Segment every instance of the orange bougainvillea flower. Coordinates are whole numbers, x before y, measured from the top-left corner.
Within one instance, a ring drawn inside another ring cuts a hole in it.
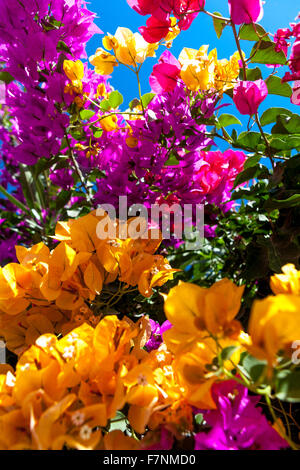
[[[138,223],[137,218],[130,219],[125,223],[110,219],[105,212],[98,216],[96,210],[76,220],[61,221],[57,224],[54,238],[59,242],[51,252],[43,242],[28,248],[21,246],[15,248],[19,263],[11,263],[0,269],[0,334],[6,339],[8,347],[19,354],[33,343],[38,334],[47,333],[64,334],[85,321],[95,327],[100,320],[98,304],[103,305],[101,298],[103,286],[115,282],[122,295],[130,287],[136,287],[145,298],[151,296],[154,287],[160,286],[173,277],[174,271],[166,259],[159,255],[154,254],[162,239],[159,230],[153,231],[146,225],[139,238],[128,238],[133,223]],[[43,318],[52,307],[52,317]],[[102,229],[106,223],[112,230],[107,232]],[[39,306],[40,310],[33,315],[32,309]],[[13,322],[8,319],[10,315],[15,317]]]
[[[105,427],[108,419],[113,418],[117,410],[123,408],[126,401],[126,392],[133,388],[134,379],[128,380],[128,385],[120,380],[122,374],[130,375],[130,368],[134,368],[137,361],[130,361],[130,353],[134,344],[134,339],[144,335],[140,329],[141,324],[135,324],[128,320],[119,320],[113,316],[102,320],[96,329],[84,324],[59,340],[54,335],[48,334],[40,336],[34,345],[23,354],[18,362],[15,376],[9,371],[0,376],[0,428],[5,436],[1,442],[2,448],[11,449],[17,446],[35,449],[59,449],[66,445],[75,448],[94,448],[99,445],[102,438],[101,428]],[[4,408],[8,403],[11,409],[7,412]],[[152,381],[150,368],[148,378]],[[24,431],[16,432],[18,426]]]
[[[30,304],[25,298],[25,293],[26,289],[31,287],[31,281],[32,279],[30,271],[24,267],[15,263],[11,263],[0,269],[0,309],[6,313],[11,314],[17,314],[26,308]]]
[[[64,60],[63,67],[65,73],[69,79],[69,80],[73,81],[78,80],[82,80],[82,79],[84,75],[84,68],[83,63],[79,60],[75,61],[69,60]]]
[[[84,67],[83,63],[79,60],[75,61],[69,60],[64,60],[63,65],[63,69],[66,75],[69,79],[71,83],[66,86],[64,91],[67,93],[73,94],[73,92],[80,94],[82,93],[82,80],[84,76]]]
[[[171,289],[165,301],[165,312],[168,319],[180,335],[185,334],[192,336],[202,335],[206,330],[212,334],[220,334],[224,336],[237,336],[242,328],[235,318],[240,308],[240,302],[244,287],[238,287],[231,281],[226,279],[217,282],[211,287],[206,289],[192,284],[180,282],[177,286]]]
[[[160,286],[164,284],[169,280],[173,279],[173,273],[180,271],[176,269],[172,269],[167,260],[159,255],[153,257],[152,264],[150,268],[143,271],[140,276],[138,283],[138,287],[140,292],[146,297],[150,297],[153,292],[153,287]]]
[[[110,34],[103,39],[103,46],[109,50],[113,50],[115,57],[120,63],[131,66],[136,66],[137,64],[141,64],[145,61],[147,57],[151,57],[155,56],[155,50],[158,46],[158,44],[148,44],[139,33],[133,33],[127,28],[119,27],[114,36],[110,35]],[[91,63],[97,66],[97,60],[93,56]],[[98,55],[104,52],[103,50],[99,50]]]
[[[118,130],[119,126],[118,123],[118,119],[116,115],[114,114],[100,119],[99,124],[104,131],[109,132],[113,131]]]
[[[270,282],[270,286],[274,294],[291,294],[300,295],[300,271],[298,271],[293,264],[287,264],[282,267],[282,274],[276,274],[271,277]]]
[[[217,51],[215,49],[208,53],[208,46],[204,45],[198,50],[188,48],[184,48],[181,52],[178,59],[181,66],[180,76],[189,89],[193,91],[203,90],[202,91],[214,89],[219,92],[222,93],[227,90],[233,88],[239,75],[240,68],[239,64],[240,56],[238,51],[229,60],[225,59],[219,60],[217,58]]]
[[[114,67],[118,65],[118,63],[115,56],[109,53],[103,49],[102,48],[98,48],[95,53],[95,54],[89,57],[89,60],[91,64],[95,66],[95,71],[97,74],[104,75],[109,75],[113,73]]]
[[[281,294],[274,296],[270,296],[262,300],[255,300],[251,312],[249,324],[249,332],[251,344],[248,348],[251,354],[259,358],[268,360],[270,365],[276,365],[278,354],[291,358],[293,353],[292,343],[299,340],[300,336],[300,296],[289,294]]]
[[[116,451],[121,450],[140,450],[140,442],[133,438],[134,437],[126,436],[121,430],[115,430],[108,433],[104,436],[104,450],[114,450]]]

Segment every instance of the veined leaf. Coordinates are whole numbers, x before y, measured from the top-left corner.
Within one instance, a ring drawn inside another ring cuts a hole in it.
[[[223,114],[219,116],[217,126],[216,125],[217,129],[218,129],[232,125],[242,125],[241,121],[233,115],[229,114]]]
[[[227,24],[224,20],[215,18],[213,18],[213,23],[216,34],[219,40],[222,35],[223,31]],[[216,12],[212,13],[216,16],[218,16],[222,17],[222,14],[218,12]]]

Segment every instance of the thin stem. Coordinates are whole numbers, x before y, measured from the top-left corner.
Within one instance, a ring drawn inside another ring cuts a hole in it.
[[[233,32],[235,40],[238,50],[241,60],[243,68],[243,74],[244,80],[247,80],[247,76],[246,65],[245,59],[243,54],[241,48],[238,35],[236,29],[235,25],[231,19],[230,22]]]
[[[65,137],[68,145],[70,157],[74,166],[76,172],[82,185],[86,192],[86,195],[88,203],[92,206],[93,205],[92,202],[90,193],[88,188],[85,183],[85,181],[82,174],[78,164],[75,158],[70,142],[70,141],[66,131],[65,133]]]
[[[229,140],[223,136],[220,135],[216,133],[204,133],[205,136],[213,138],[216,137],[221,139],[230,144],[231,142],[232,144],[232,140],[230,137],[230,140]],[[199,134],[202,132],[198,132]]]
[[[291,433],[289,420],[284,408],[281,401],[279,400],[278,400],[280,408],[281,408],[281,412],[283,415],[285,419],[286,423],[287,430],[288,432],[288,436],[290,440],[291,438]]]
[[[35,177],[33,173],[33,177],[37,192],[39,197],[40,203],[43,209],[46,209],[45,195],[44,194],[43,189],[41,185],[41,183],[38,176]]]
[[[139,95],[140,101],[142,107],[143,115],[145,115],[145,111],[144,106],[142,100],[141,85],[139,77],[139,74],[140,68],[135,71],[135,73],[137,78],[138,86]]]
[[[269,143],[266,137],[259,119],[258,113],[255,114],[255,119],[258,127],[265,143],[267,148],[268,156],[270,159],[272,166],[272,167],[274,171],[275,165],[272,155]]]
[[[203,9],[204,10],[199,10],[199,12],[202,12],[215,19],[221,20],[225,22],[230,23],[232,19],[224,17],[217,15],[214,14],[207,11]],[[195,11],[196,12],[191,12],[193,13],[197,12]]]

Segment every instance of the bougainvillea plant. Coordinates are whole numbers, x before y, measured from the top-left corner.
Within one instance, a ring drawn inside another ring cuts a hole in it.
[[[139,33],[120,25],[113,34],[103,35],[95,15],[83,0],[1,0],[0,5],[0,266],[0,339],[6,350],[0,349],[0,450],[299,450],[300,349],[300,118],[296,111],[300,101],[300,18],[276,31],[266,31],[263,26],[264,9],[262,0],[222,0],[219,12],[210,12],[209,0],[126,0],[140,18]],[[226,58],[202,43],[194,50],[188,43],[179,54],[172,53],[173,40],[207,15],[219,40],[225,29],[231,31],[236,46]],[[130,69],[137,96],[128,103],[114,85],[114,69]],[[285,107],[265,107],[266,100],[274,94],[286,100]],[[146,60],[153,65],[146,84],[142,83],[141,69]],[[85,45],[95,35],[100,46],[88,57]],[[236,114],[226,113],[229,104]]]

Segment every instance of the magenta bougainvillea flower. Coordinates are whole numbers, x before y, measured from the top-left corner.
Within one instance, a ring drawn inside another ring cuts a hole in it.
[[[155,43],[159,42],[162,38],[166,37],[169,31],[171,24],[169,19],[165,20],[160,20],[154,16],[150,16],[146,22],[146,26],[139,27],[139,30],[145,40],[150,43]]]
[[[232,20],[235,24],[239,25],[243,23],[250,24],[248,23],[256,22],[261,20],[263,16],[263,4],[262,0],[228,0],[230,16]]]
[[[187,30],[205,4],[205,0],[153,0],[127,0],[129,6],[142,15],[151,15],[144,26],[139,29],[145,40],[151,43],[157,42],[164,38],[168,33],[171,26],[171,15],[173,14],[178,21],[178,27],[182,30]]]
[[[233,99],[236,106],[239,112],[244,115],[252,115],[257,113],[259,105],[264,101],[268,94],[268,89],[266,83],[261,79],[252,82],[250,81],[240,81],[235,87],[233,93]]]
[[[276,52],[278,52],[283,51],[286,56],[287,56],[287,54],[288,48],[290,44],[286,41],[291,37],[292,33],[288,28],[280,28],[282,29],[278,29],[274,37],[274,41],[276,44],[275,48]]]
[[[263,414],[261,408],[256,406],[260,400],[260,396],[249,396],[247,388],[239,384],[233,380],[217,383],[213,385],[211,393],[217,407],[217,410],[203,412],[205,424],[211,428],[208,432],[200,432],[195,437],[195,450],[277,450],[288,447],[287,443],[277,432],[271,425]]]
[[[290,56],[288,61],[289,65],[290,71],[285,74],[282,81],[300,81],[300,23],[299,21],[300,17],[300,13],[296,19],[299,22],[290,24],[291,30],[287,28],[279,30],[277,32],[274,39],[276,43],[277,49],[282,44],[285,54],[289,45],[285,39],[290,39],[295,38],[292,47]]]
[[[300,36],[294,43],[293,45],[291,54],[290,59],[290,67],[292,71],[293,71],[295,75],[300,78]]]
[[[169,92],[174,90],[179,79],[181,69],[180,64],[170,51],[166,50],[159,59],[158,64],[155,65],[149,79],[150,85],[152,89],[155,93]]]
[[[142,15],[146,15],[151,14],[156,10],[158,9],[161,2],[161,0],[127,0],[127,2],[131,8],[132,8],[137,12]]]
[[[162,342],[163,341],[162,337],[163,333],[172,327],[172,324],[167,320],[161,325],[157,322],[151,319],[150,320],[151,332],[151,336],[145,346],[148,352],[149,351],[154,350],[158,348]]]

